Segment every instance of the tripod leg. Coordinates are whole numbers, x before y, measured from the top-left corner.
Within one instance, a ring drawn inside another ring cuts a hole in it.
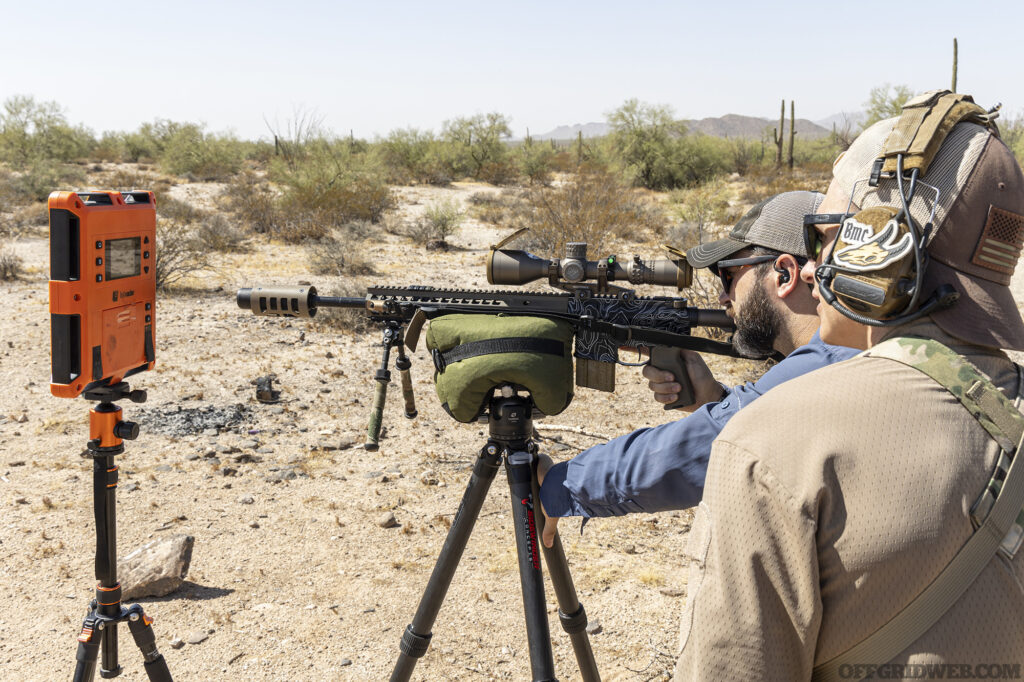
[[[535,516],[535,503],[536,459],[530,452],[516,451],[506,457],[506,468],[512,499],[512,514],[515,532],[531,666],[534,681],[556,680],[545,601],[543,578],[541,567],[539,534]]]
[[[72,682],[93,682],[102,634],[96,627],[96,621],[91,610],[83,623],[82,630],[78,638],[78,647],[76,657],[76,666]]]
[[[418,659],[427,652],[432,634],[431,630],[483,504],[500,462],[500,448],[490,442],[483,450],[477,460],[470,480],[411,624],[406,629],[400,642],[400,654],[390,678],[391,682],[403,682],[409,680]]]
[[[563,630],[569,634],[577,662],[584,682],[599,682],[600,676],[586,629],[588,621],[585,610],[579,602],[565,556],[560,537],[556,535],[553,545],[550,549],[542,545],[544,556],[559,606],[559,615]]]
[[[135,642],[144,656],[144,667],[150,682],[173,682],[163,655],[158,651],[152,626],[152,620],[147,617],[140,605],[135,604],[127,609],[128,625]]]

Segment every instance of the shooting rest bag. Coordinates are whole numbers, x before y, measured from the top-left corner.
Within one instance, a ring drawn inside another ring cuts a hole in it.
[[[568,406],[573,396],[572,326],[567,322],[539,317],[474,314],[449,314],[432,319],[426,337],[426,342],[434,360],[436,390],[443,407],[456,420],[465,423],[474,421],[482,412],[496,387],[510,383],[529,392],[536,408],[546,415],[556,415]]]

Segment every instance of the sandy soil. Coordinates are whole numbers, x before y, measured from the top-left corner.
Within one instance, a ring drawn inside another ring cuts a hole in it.
[[[254,317],[235,306],[235,289],[257,283],[313,282],[328,295],[341,281],[309,274],[301,249],[261,245],[248,254],[222,257],[217,269],[158,301],[158,368],[131,381],[150,394],[146,405],[123,404],[125,419],[139,421],[143,432],[122,457],[118,507],[120,555],[164,534],[188,533],[196,542],[186,585],[169,597],[143,600],[175,680],[386,680],[461,497],[487,426],[457,424],[443,412],[433,394],[432,363],[421,347],[412,358],[420,417],[406,420],[395,388],[385,411],[386,436],[376,454],[361,449],[379,351],[377,334],[353,335],[319,324]],[[46,235],[38,234],[15,244],[29,268],[28,277],[0,288],[0,437],[0,598],[9,606],[0,613],[0,679],[49,681],[71,677],[80,621],[93,592],[94,530],[90,460],[84,459],[89,403],[50,396]],[[690,511],[591,521],[581,536],[578,521],[564,520],[560,527],[580,598],[601,631],[590,637],[604,680],[667,680],[674,662],[679,615],[686,593],[686,567],[682,552],[692,516]],[[434,629],[433,646],[416,668],[416,680],[530,679],[505,475],[499,472]],[[544,450],[561,460],[607,437],[667,420],[635,369],[619,368],[616,395],[581,389],[567,412],[541,422]],[[499,230],[469,221],[448,252],[428,252],[395,235],[385,235],[369,248],[380,272],[367,283],[481,287],[487,246],[503,236]],[[427,202],[447,194],[463,201],[481,186],[457,185],[451,188],[400,188],[403,214],[414,215]],[[561,680],[578,679],[571,647],[554,620],[554,657]],[[120,635],[124,680],[145,680],[140,657],[125,629]],[[257,403],[253,379],[272,372],[278,376],[283,402],[274,406]],[[195,184],[172,187],[171,196],[214,206],[217,187]],[[711,364],[723,382],[739,382],[751,369],[715,360]],[[173,650],[168,643],[200,630],[210,635],[204,642]],[[391,510],[399,525],[382,529],[376,520]],[[575,427],[587,433],[544,429],[545,423]],[[658,254],[654,243],[636,251],[647,258]]]

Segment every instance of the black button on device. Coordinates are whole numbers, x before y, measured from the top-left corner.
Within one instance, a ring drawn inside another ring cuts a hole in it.
[[[145,305],[145,310],[149,311],[151,308],[151,303],[148,303],[148,301]]]
[[[147,244],[149,243],[149,239],[147,235],[146,237],[144,237],[143,243]]]
[[[144,268],[144,273],[148,273],[150,268],[147,266],[145,267]]]
[[[103,280],[103,275],[96,275],[96,281],[98,282],[102,282]]]
[[[143,253],[143,257],[147,259],[150,257],[150,252],[146,251]]]
[[[151,321],[151,317],[150,315],[146,315],[145,317],[145,321],[146,323],[150,323]]]
[[[99,249],[103,248],[103,242],[98,240],[98,241],[95,242],[95,248]]]
[[[97,266],[101,266],[103,263],[103,262],[102,258],[96,258],[95,263]]]

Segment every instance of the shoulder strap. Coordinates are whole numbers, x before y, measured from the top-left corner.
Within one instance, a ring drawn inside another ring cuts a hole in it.
[[[995,500],[980,526],[938,576],[909,604],[881,628],[851,649],[814,669],[812,677],[813,682],[831,682],[841,680],[840,669],[851,664],[869,662],[886,663],[927,632],[970,586],[1000,548],[1018,534],[1016,545],[1020,547],[1020,529],[1024,522],[1024,457],[1014,457],[1024,441],[1024,417],[981,372],[968,361],[935,340],[907,337],[887,340],[862,355],[888,358],[918,369],[952,392],[1000,445],[1009,461],[1006,473],[997,488]],[[1009,448],[1003,447],[1003,441],[1013,436],[1015,443]],[[1022,390],[1021,373],[1018,367],[1018,393]]]

